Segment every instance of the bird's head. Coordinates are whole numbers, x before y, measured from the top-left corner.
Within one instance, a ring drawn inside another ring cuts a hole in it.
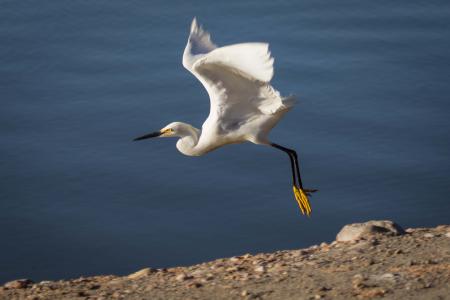
[[[185,135],[188,134],[189,129],[190,125],[180,122],[173,122],[158,131],[154,132],[135,138],[134,141],[157,137],[180,137]]]

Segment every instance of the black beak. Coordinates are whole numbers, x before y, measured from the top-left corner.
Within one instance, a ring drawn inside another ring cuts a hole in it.
[[[133,141],[143,140],[145,139],[157,137],[161,135],[163,133],[160,131],[156,131],[158,132],[155,132],[141,136],[134,139]]]

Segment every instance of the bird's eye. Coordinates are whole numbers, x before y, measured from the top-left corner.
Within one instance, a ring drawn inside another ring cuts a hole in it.
[[[162,132],[163,136],[167,136],[173,134],[174,134],[174,130],[172,128],[168,128],[166,129]]]

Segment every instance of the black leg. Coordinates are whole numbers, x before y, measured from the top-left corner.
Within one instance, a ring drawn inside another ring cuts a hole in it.
[[[298,158],[297,154],[295,150],[291,150],[292,152],[292,156],[293,156],[296,169],[298,181],[299,182],[299,186],[302,190],[303,188],[303,186],[300,174],[300,172]]]
[[[290,151],[290,149],[288,149],[279,145],[272,143],[271,146],[273,146],[273,147],[283,151],[284,152],[288,154],[290,160],[292,173],[293,183],[294,186],[298,185],[297,184],[297,177],[295,165],[295,161],[293,156]]]
[[[304,190],[300,175],[300,170],[299,166],[298,157],[296,151],[282,146],[274,143],[269,144],[275,148],[287,153],[290,159],[293,179],[293,184],[294,196],[298,203],[302,213],[309,216],[311,212],[311,207],[308,200],[307,196],[311,193],[317,190]]]
[[[299,188],[303,188],[299,170],[297,154],[296,154],[295,150],[290,149],[274,143],[270,144],[272,146],[283,151],[288,154],[291,162],[292,171],[293,175],[293,182],[295,186],[298,183]]]

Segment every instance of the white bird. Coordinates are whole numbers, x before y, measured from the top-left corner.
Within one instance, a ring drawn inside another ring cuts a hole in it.
[[[269,132],[288,111],[293,107],[295,100],[294,96],[284,97],[270,85],[270,81],[273,76],[273,59],[269,51],[267,43],[242,43],[222,47],[218,47],[211,41],[210,34],[201,28],[194,17],[192,23],[189,38],[183,54],[183,66],[193,74],[204,86],[210,96],[210,114],[203,124],[201,130],[183,122],[173,122],[158,131],[138,137],[133,140],[140,140],[156,137],[179,137],[176,146],[181,153],[190,156],[198,156],[203,155],[219,147],[229,144],[251,142],[255,144],[271,146],[287,153],[291,161],[294,195],[303,214],[310,215],[311,209],[307,195],[317,190],[304,189],[301,180],[297,155],[295,151],[271,142],[268,138]]]

